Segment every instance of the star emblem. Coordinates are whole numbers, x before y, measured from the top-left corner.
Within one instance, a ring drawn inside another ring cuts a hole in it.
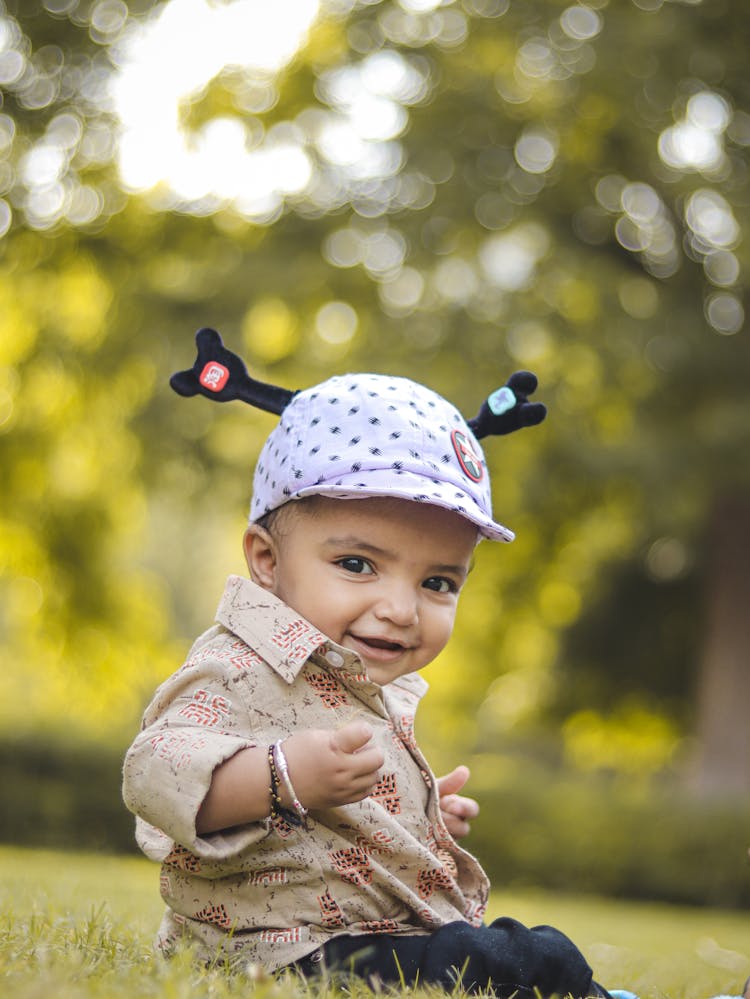
[[[472,481],[477,482],[481,481],[484,475],[484,469],[480,458],[477,454],[467,434],[460,430],[454,430],[451,435],[451,440],[462,470]]]

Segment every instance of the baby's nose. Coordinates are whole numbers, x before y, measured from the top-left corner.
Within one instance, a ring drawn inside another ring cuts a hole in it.
[[[417,596],[411,585],[392,583],[382,594],[375,611],[377,618],[389,620],[398,625],[404,627],[411,626],[417,622],[418,614]]]

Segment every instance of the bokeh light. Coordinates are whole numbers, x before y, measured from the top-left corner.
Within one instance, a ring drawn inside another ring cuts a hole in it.
[[[292,128],[264,130],[240,115],[218,115],[193,132],[181,120],[182,105],[195,101],[226,67],[238,67],[250,77],[269,78],[293,56],[318,12],[318,0],[289,0],[271,8],[254,0],[240,0],[224,5],[212,5],[202,0],[173,0],[162,6],[156,16],[127,28],[115,52],[117,71],[109,84],[112,103],[121,125],[118,159],[122,183],[132,191],[147,191],[164,184],[169,193],[159,192],[163,206],[192,208],[201,213],[230,204],[246,216],[269,222],[276,217],[285,197],[302,192],[310,181],[312,169],[301,132]]]
[[[691,96],[687,103],[685,117],[663,131],[658,139],[658,151],[663,161],[669,166],[679,170],[714,171],[723,165],[725,158],[723,135],[731,120],[731,109],[722,96],[709,91],[702,91]]]
[[[389,316],[402,316],[410,314],[418,307],[423,294],[425,283],[421,273],[413,267],[403,267],[392,279],[381,282],[379,289],[380,302],[383,309]]]
[[[594,38],[602,29],[602,18],[595,10],[584,6],[576,5],[566,9],[560,17],[560,23],[565,33],[572,39],[576,41],[584,41]]]
[[[724,292],[710,295],[706,303],[706,317],[717,333],[729,336],[737,333],[742,329],[744,322],[744,309],[740,300],[734,295]]]
[[[346,302],[338,301],[331,301],[322,306],[318,311],[315,318],[315,328],[320,338],[329,344],[336,345],[347,344],[354,336],[358,327],[358,317],[354,308]]]
[[[724,197],[715,190],[701,188],[691,194],[686,202],[685,219],[693,236],[693,247],[709,251],[715,248],[731,248],[737,245],[740,235],[740,229],[731,207]]]
[[[396,50],[382,48],[363,59],[319,74],[316,93],[326,107],[304,107],[293,120],[265,128],[260,116],[275,104],[274,75],[293,55],[318,15],[318,0],[289,0],[271,9],[255,0],[240,0],[216,7],[203,0],[170,0],[157,16],[125,30],[114,51],[118,68],[110,88],[114,109],[121,123],[118,162],[123,183],[129,190],[148,192],[158,207],[204,214],[227,206],[257,223],[273,222],[291,199],[303,214],[316,216],[351,202],[360,216],[375,219],[394,207],[424,207],[433,198],[429,180],[414,172],[399,176],[404,156],[397,140],[408,123],[407,108],[427,98],[431,84],[423,69]],[[218,81],[230,88],[237,113],[216,116],[191,129],[182,114]],[[402,11],[403,17],[420,17],[426,12]],[[172,53],[170,65],[164,69],[165,52]],[[252,37],[252,46],[237,40]]]
[[[614,226],[614,236],[624,249],[641,256],[645,269],[656,277],[664,278],[672,275],[679,269],[681,258],[675,222],[665,202],[653,186],[640,182],[629,182],[620,175],[607,175],[598,181],[595,188],[596,199],[605,210],[617,217]]]
[[[533,279],[537,263],[547,252],[550,243],[548,231],[540,224],[530,223],[521,225],[505,233],[492,236],[486,239],[479,252],[479,259],[486,277],[496,286],[507,291],[514,291],[529,287]]]
[[[542,174],[547,172],[553,165],[557,154],[558,144],[556,135],[552,131],[536,128],[531,128],[524,131],[517,141],[514,150],[516,160],[523,170],[532,174]]]

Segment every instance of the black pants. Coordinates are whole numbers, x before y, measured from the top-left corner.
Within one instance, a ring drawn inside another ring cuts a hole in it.
[[[543,996],[608,997],[608,993],[593,981],[591,969],[577,947],[561,932],[549,926],[538,926],[531,929],[508,917],[495,920],[491,925],[475,927],[463,921],[449,923],[426,935],[405,935],[375,934],[336,937],[313,955],[309,955],[294,965],[307,977],[323,973],[351,975],[388,984],[430,983],[451,990],[458,979],[468,992],[491,988],[498,997],[528,997],[537,992]]]

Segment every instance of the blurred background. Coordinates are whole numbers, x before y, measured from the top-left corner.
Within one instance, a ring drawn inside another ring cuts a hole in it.
[[[132,821],[119,799],[120,763],[154,687],[179,665],[195,635],[210,625],[227,573],[244,571],[241,547],[254,459],[275,418],[240,405],[216,406],[172,394],[168,375],[193,363],[195,330],[213,325],[259,378],[294,389],[349,370],[388,372],[422,379],[470,415],[518,367],[535,370],[550,417],[540,428],[486,443],[497,516],[518,533],[512,546],[481,545],[451,647],[425,672],[432,687],[417,724],[437,772],[468,762],[483,811],[469,842],[497,882],[750,909],[750,349],[746,316],[750,139],[749,30],[742,0],[250,0],[0,0],[0,443],[3,503],[0,512],[0,841],[119,852],[133,849]]]

